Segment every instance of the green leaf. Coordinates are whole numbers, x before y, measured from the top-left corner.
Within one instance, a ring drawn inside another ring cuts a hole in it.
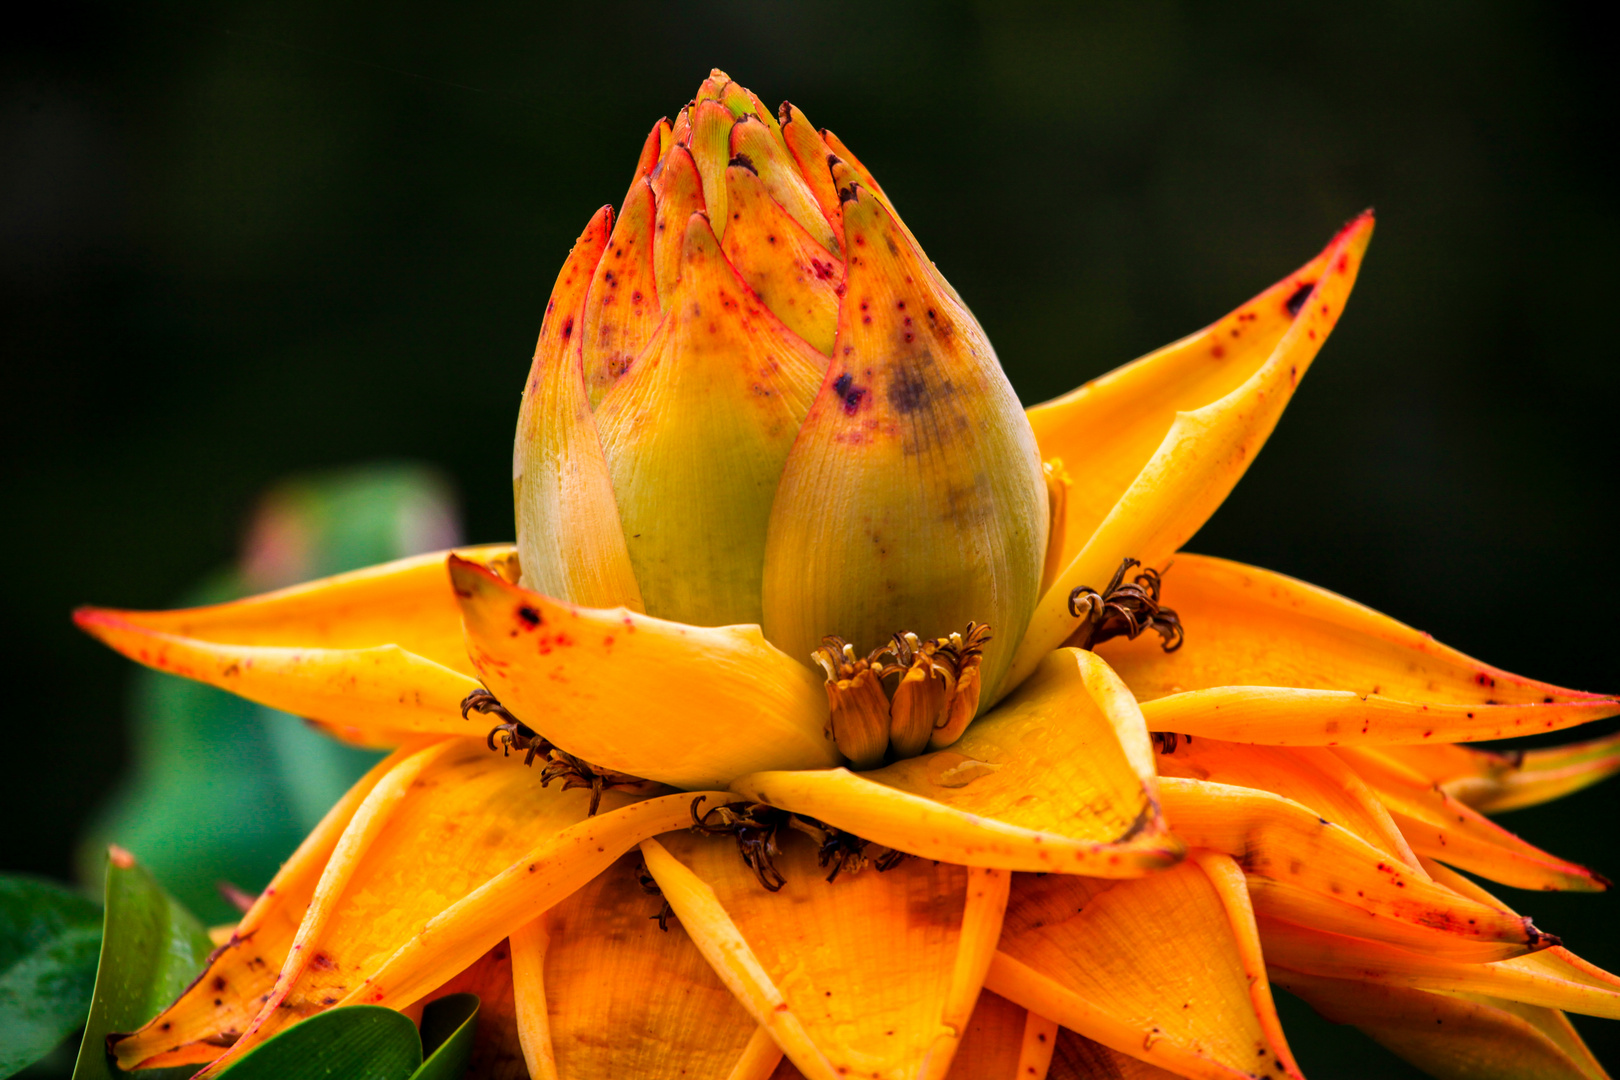
[[[0,879],[0,1078],[7,1077],[46,1055],[84,1023],[91,1001],[101,932],[101,913],[93,902],[50,882],[4,874]]]
[[[480,1001],[476,995],[464,993],[447,996],[428,1004],[424,1010],[421,1026],[421,1038],[427,1058],[410,1080],[458,1080],[466,1069],[473,1051]]]
[[[356,1006],[331,1009],[303,1020],[250,1051],[218,1075],[220,1080],[408,1080],[422,1061],[421,1043],[412,1022],[401,1013],[375,1006]]]
[[[150,874],[125,851],[113,848],[106,867],[103,933],[93,999],[72,1080],[112,1080],[121,1076],[107,1054],[106,1035],[134,1031],[176,998],[201,970],[212,945],[200,922],[160,887]],[[143,1080],[190,1075],[194,1067],[144,1071]]]

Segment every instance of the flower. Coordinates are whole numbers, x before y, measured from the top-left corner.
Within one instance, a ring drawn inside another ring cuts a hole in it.
[[[1620,980],[1584,962],[1458,870],[1522,888],[1603,889],[1604,879],[1509,834],[1485,814],[1557,797],[1620,769],[1615,739],[1514,755],[1465,744],[1568,727],[1620,712],[1617,699],[1552,687],[1476,661],[1350,600],[1254,567],[1178,552],[1241,477],[1342,312],[1373,228],[1370,212],[1351,221],[1317,257],[1209,328],[1024,413],[981,329],[850,150],[786,103],[776,115],[718,71],[676,120],[653,128],[618,216],[601,209],[570,252],[547,308],[519,419],[513,466],[518,542],[414,558],[217,607],[153,613],[82,609],[79,625],[128,657],[305,716],[340,739],[395,748],[311,832],[182,998],[114,1048],[123,1067],[229,1062],[305,1016],[348,1003],[415,1009],[439,994],[472,989],[485,998],[480,1073],[545,1077],[980,1077],[1108,1075],[1299,1076],[1271,1001],[1274,981],[1442,1077],[1489,1057],[1506,1075],[1602,1075],[1560,1010],[1620,1017]]]

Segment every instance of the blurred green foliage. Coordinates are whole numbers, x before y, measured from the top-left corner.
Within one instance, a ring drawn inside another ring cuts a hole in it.
[[[255,894],[343,792],[382,755],[345,746],[315,731],[297,717],[260,706],[209,686],[149,670],[137,673],[130,711],[132,754],[129,773],[119,791],[103,806],[79,845],[80,880],[95,881],[111,842],[131,850],[182,902],[214,924],[234,920],[236,913],[218,889],[224,881]],[[212,603],[451,545],[458,539],[454,505],[441,479],[427,469],[376,466],[290,481],[274,488],[260,503],[239,565],[219,572],[178,603],[187,605]]]
[[[9,1077],[43,1057],[83,1024],[92,998],[101,934],[101,912],[90,900],[48,882],[10,875],[0,876],[0,1078]]]

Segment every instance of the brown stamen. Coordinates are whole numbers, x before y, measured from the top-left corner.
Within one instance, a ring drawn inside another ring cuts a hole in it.
[[[644,892],[660,898],[661,902],[660,910],[648,919],[657,919],[661,931],[668,932],[668,920],[674,916],[674,910],[668,900],[663,898],[662,890],[646,866],[645,861],[640,861],[637,870],[637,880]]]
[[[799,831],[816,842],[818,866],[832,869],[825,880],[830,884],[843,872],[854,874],[871,864],[879,873],[892,869],[907,857],[907,853],[877,846],[878,855],[869,854],[870,842],[854,834],[828,825],[816,819],[759,803],[740,801],[716,806],[700,815],[697,809],[707,796],[697,796],[692,803],[693,831],[710,836],[734,836],[743,862],[753,870],[761,885],[771,892],[779,891],[787,882],[773,861],[783,852],[780,841],[783,828]]]
[[[1190,744],[1193,740],[1193,736],[1171,732],[1163,732],[1155,731],[1149,733],[1157,752],[1163,755],[1170,755],[1175,753],[1181,739]]]
[[[914,756],[930,745],[940,747],[955,742],[977,710],[981,693],[980,672],[983,648],[991,639],[990,627],[970,622],[965,632],[926,640],[910,632],[896,633],[889,643],[860,658],[852,646],[834,635],[823,638],[823,647],[812,656],[824,668],[834,741],[856,769],[874,768],[887,755],[896,759]],[[890,695],[883,681],[891,676],[899,676]]]
[[[829,704],[833,737],[840,751],[858,769],[870,768],[881,762],[889,737],[889,702],[881,681],[892,670],[882,662],[888,648],[876,650],[864,658],[857,657],[852,646],[836,636],[823,637],[823,647],[812,656],[826,672],[825,688]]]
[[[1161,571],[1146,567],[1127,584],[1123,581],[1127,572],[1141,563],[1135,558],[1125,558],[1107,586],[1101,592],[1086,586],[1076,588],[1069,597],[1070,615],[1083,620],[1064,645],[1090,649],[1105,641],[1122,636],[1131,641],[1150,629],[1161,635],[1164,652],[1175,652],[1184,643],[1184,631],[1177,613],[1159,603],[1162,580]]]
[[[603,791],[614,788],[640,788],[650,783],[642,778],[601,768],[563,751],[515,717],[487,689],[479,688],[469,693],[459,705],[464,719],[474,712],[500,717],[504,721],[488,731],[487,742],[490,751],[499,749],[508,757],[513,749],[527,752],[523,763],[529,767],[539,756],[547,761],[541,773],[541,783],[544,788],[555,780],[563,780],[563,790],[588,786],[592,792],[587,816],[594,816],[599,808]]]

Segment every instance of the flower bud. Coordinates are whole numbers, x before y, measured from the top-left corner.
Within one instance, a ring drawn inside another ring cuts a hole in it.
[[[831,364],[787,462],[772,511],[766,549],[764,604],[766,636],[790,655],[809,655],[826,634],[836,634],[860,649],[873,648],[903,630],[929,639],[945,636],[975,622],[998,631],[983,652],[981,679],[990,688],[999,680],[1035,605],[1046,547],[1047,491],[1033,433],[982,329],[938,277],[887,205],[840,160],[831,167],[842,201],[846,281]]]
[[[567,587],[581,597],[571,566],[590,557],[617,573],[610,597],[659,617],[700,626],[760,622],[770,640],[803,663],[835,636],[871,660],[829,683],[836,740],[850,757],[865,763],[953,740],[1001,675],[1034,606],[1046,545],[1048,495],[1032,432],[981,328],[899,219],[867,171],[830,132],[819,132],[790,104],[773,115],[748,91],[715,71],[671,124],[660,121],[647,136],[611,238],[601,238],[602,219],[558,286],[578,324],[548,314],[546,358],[531,381],[518,447],[520,544],[528,583],[541,592]],[[590,478],[589,514],[616,516],[619,531],[591,527],[589,550],[557,522],[563,495],[578,488]]]

